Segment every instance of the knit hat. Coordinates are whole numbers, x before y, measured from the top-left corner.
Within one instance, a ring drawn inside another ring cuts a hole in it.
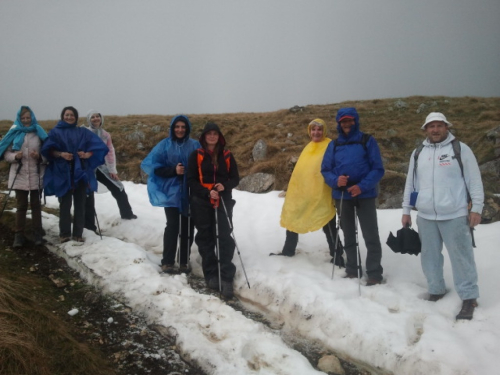
[[[449,127],[453,126],[453,124],[449,122],[443,114],[439,112],[431,112],[426,118],[425,122],[421,127],[421,129],[425,129],[426,125],[434,121],[440,121],[446,123]]]

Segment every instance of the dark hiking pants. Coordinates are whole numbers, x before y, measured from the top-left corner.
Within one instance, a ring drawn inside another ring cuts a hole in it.
[[[161,263],[167,265],[174,265],[178,246],[179,226],[179,209],[175,207],[165,207],[166,223],[163,240],[163,258]],[[181,216],[180,225],[181,235],[180,248],[180,264],[187,266],[191,247],[194,237],[194,221],[190,219],[189,230],[189,246],[188,243],[188,217],[184,216]]]
[[[347,274],[357,276],[358,274],[356,237],[355,230],[356,226],[354,212],[355,203],[358,201],[357,214],[359,221],[360,228],[358,228],[358,239],[360,238],[359,233],[361,232],[367,248],[366,265],[366,272],[369,279],[376,280],[382,280],[383,269],[381,265],[382,252],[378,229],[377,216],[375,198],[369,198],[367,199],[344,199],[340,216],[341,227],[344,234],[344,248],[347,258],[346,270]],[[336,206],[340,208],[340,200],[336,200]],[[360,270],[362,275],[362,266],[360,260]]]
[[[218,270],[216,250],[216,225],[215,210],[210,203],[208,199],[201,199],[197,197],[193,197],[191,204],[191,209],[197,232],[195,239],[200,254],[202,258],[202,266],[205,279],[207,282],[211,279],[218,276]],[[235,243],[231,235],[231,230],[224,210],[221,203],[217,211],[217,223],[219,238],[219,252],[220,260],[221,280],[232,282],[236,271],[236,268],[232,261],[235,249]],[[232,213],[233,201],[227,202],[226,200],[225,204],[228,211],[229,218],[232,219]]]

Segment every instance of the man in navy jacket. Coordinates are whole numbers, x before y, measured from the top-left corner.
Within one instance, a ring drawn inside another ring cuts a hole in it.
[[[346,273],[346,278],[359,278],[362,274],[361,263],[358,270],[355,208],[367,249],[366,265],[367,281],[366,286],[381,284],[383,277],[383,269],[381,265],[382,252],[378,229],[376,206],[376,198],[378,194],[378,184],[384,174],[384,169],[379,148],[375,139],[359,130],[359,116],[355,108],[340,108],[336,116],[338,139],[330,143],[324,155],[321,171],[326,183],[333,188],[332,195],[336,202],[336,206],[340,213],[340,224],[344,233],[345,241],[344,245],[347,258]]]

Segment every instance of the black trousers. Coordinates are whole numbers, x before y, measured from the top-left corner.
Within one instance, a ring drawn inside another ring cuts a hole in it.
[[[58,199],[60,204],[60,216],[59,223],[60,237],[78,237],[82,237],[84,227],[85,217],[86,185],[81,181],[77,186]],[[71,227],[72,222],[71,217],[71,207],[74,202],[73,227],[73,231]]]
[[[132,217],[133,213],[132,209],[128,200],[128,197],[124,189],[122,190],[111,181],[98,169],[96,171],[96,177],[98,181],[105,185],[115,199],[117,203],[120,213],[121,217],[127,219]],[[95,222],[95,201],[94,194],[92,191],[87,198],[85,206],[85,228],[96,232],[97,228]]]
[[[188,263],[191,247],[194,237],[193,235],[194,231],[194,221],[185,216],[180,216],[179,209],[175,207],[164,207],[167,223],[164,231],[163,244],[163,258],[161,263],[167,265],[173,265],[175,262],[175,258],[178,244],[179,226],[180,224],[180,265],[187,265]],[[188,231],[188,220],[189,222],[189,234]]]
[[[218,228],[219,251],[221,279],[225,281],[232,282],[236,271],[236,267],[232,262],[235,249],[235,243],[231,235],[231,229],[228,222],[228,217],[232,221],[232,210],[235,202],[234,200],[224,201],[228,212],[227,217],[221,203],[217,209],[214,209],[210,203],[209,199],[201,199],[197,197],[193,197],[191,201],[191,209],[197,232],[195,239],[200,254],[202,258],[202,267],[205,279],[207,282],[211,279],[218,276],[218,266],[216,250],[217,237],[216,234]]]
[[[335,253],[335,244],[337,232],[336,223],[336,216],[334,216],[332,220],[326,224],[323,228],[323,232],[325,233],[331,257],[334,257]],[[295,255],[296,248],[298,243],[299,234],[288,230],[286,232],[286,238],[284,246],[282,252],[284,255],[291,256]],[[338,256],[341,256],[343,252],[343,248],[340,239],[337,248],[339,252]]]
[[[356,204],[357,215],[365,243],[367,248],[366,267],[366,272],[369,278],[375,280],[382,280],[383,269],[381,265],[382,250],[379,236],[375,198],[370,198],[366,199],[343,199],[342,212],[340,212],[341,225],[344,235],[344,247],[347,257],[346,272],[351,275],[358,275],[356,237],[356,226],[354,210]],[[336,200],[336,207],[341,207],[340,200]],[[362,268],[361,263],[360,259],[360,268]]]

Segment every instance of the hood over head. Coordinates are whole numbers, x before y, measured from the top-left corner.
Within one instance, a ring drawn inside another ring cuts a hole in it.
[[[218,142],[222,150],[226,144],[226,142],[224,137],[218,125],[210,122],[205,125],[201,135],[199,139],[199,141],[203,148],[206,148],[207,146],[205,139],[205,136],[209,131],[214,130],[218,132],[219,134],[219,138]]]
[[[359,130],[359,116],[356,109],[353,107],[346,107],[344,108],[340,108],[337,113],[336,118],[337,126],[337,130],[339,134],[343,134],[342,129],[340,125],[340,121],[345,118],[350,118],[354,119],[355,124],[353,126],[349,134],[349,136],[358,132]]]
[[[308,124],[307,132],[310,138],[311,138],[311,130],[313,126],[318,126],[322,128],[323,130],[322,138],[321,141],[323,141],[326,137],[327,130],[325,121],[319,118],[317,118],[313,120]]]
[[[172,119],[170,124],[169,135],[173,140],[184,140],[189,138],[191,130],[191,125],[190,121],[186,115],[178,115],[173,118]],[[177,138],[175,134],[174,129],[175,124],[180,121],[185,122],[186,126],[186,131],[185,136],[181,139]]]
[[[104,123],[104,118],[101,113],[95,110],[91,109],[92,110],[89,110],[86,117],[88,128],[90,130],[94,133],[101,137],[103,127]],[[91,118],[94,114],[98,114],[99,115],[101,119],[101,123],[100,127],[96,128],[91,122]]]

